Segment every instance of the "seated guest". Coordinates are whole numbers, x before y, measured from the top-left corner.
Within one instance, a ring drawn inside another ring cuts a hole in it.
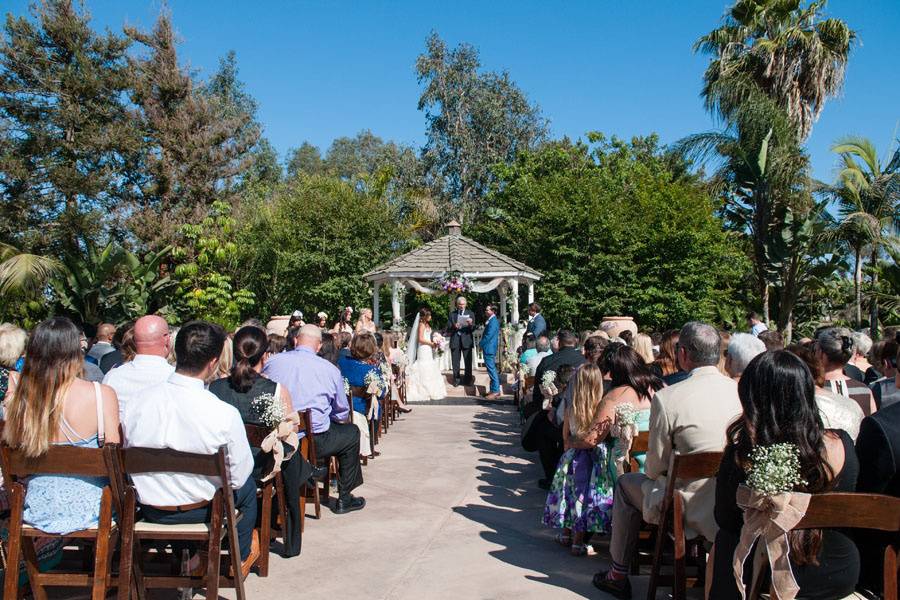
[[[862,493],[874,493],[900,497],[900,403],[895,403],[864,419],[860,427],[860,432],[856,442],[856,450],[860,466],[858,482],[856,491]],[[896,542],[896,534],[866,530],[856,532],[855,537],[860,553],[861,570],[859,583],[862,588],[878,593],[883,592],[883,564],[884,552],[887,545]]]
[[[246,576],[259,554],[259,541],[254,529],[257,515],[256,484],[250,476],[253,468],[253,459],[239,412],[205,389],[205,384],[216,377],[219,358],[226,340],[225,332],[219,325],[194,320],[181,328],[175,341],[176,369],[167,381],[143,390],[139,401],[129,402],[122,424],[126,447],[165,448],[188,453],[213,454],[224,444],[227,448],[229,477],[235,500],[235,507],[241,514],[237,527],[242,573]],[[209,521],[209,502],[215,494],[218,478],[177,473],[161,473],[134,474],[132,478],[144,518],[150,522],[165,524],[203,523]]]
[[[340,347],[339,349],[336,334],[328,332],[322,332],[322,338],[321,345],[317,355],[325,359],[337,367],[339,356]]]
[[[378,399],[382,399],[387,390],[387,384],[383,382],[381,370],[373,361],[378,351],[378,346],[372,333],[361,332],[352,338],[350,347],[351,357],[339,357],[338,364],[342,377],[347,380],[350,386],[367,388],[366,378],[370,376],[377,377],[382,383],[382,392]],[[367,398],[353,396],[352,400],[354,413],[353,418],[355,423],[360,429],[361,446],[369,456],[378,456],[369,437],[369,428],[367,420],[369,414]],[[380,415],[380,408],[377,402],[373,399],[376,403],[372,410],[372,420],[377,422]]]
[[[900,390],[898,390],[897,381],[898,376],[897,359],[900,346],[897,341],[888,340],[880,347],[879,356],[879,371],[884,375],[874,381],[870,385],[876,405],[879,409],[900,401]]]
[[[582,352],[585,362],[580,365],[576,366],[577,370],[588,364],[600,365],[605,350],[609,345],[609,339],[593,335],[587,338],[582,347]],[[548,412],[548,417],[554,425],[561,426],[565,421],[564,417],[565,411],[569,409],[574,391],[574,385],[568,385],[564,391],[558,394],[560,400],[554,410]],[[600,373],[604,378],[608,378],[608,374],[605,372]],[[574,379],[575,374],[571,375]]]
[[[100,360],[99,365],[102,372],[106,374],[112,369],[132,359],[135,353],[133,343],[133,329],[136,322],[132,320],[125,323],[118,327],[112,339],[113,351],[106,354]]]
[[[300,327],[296,327],[292,328],[288,328],[285,335],[286,344],[285,346],[285,350],[289,351],[295,348],[300,331]]]
[[[866,373],[872,366],[869,362],[867,357],[873,345],[872,340],[869,336],[864,333],[854,331],[851,335],[854,346],[854,353],[844,368],[844,373],[857,381],[870,385],[873,381],[866,381]]]
[[[787,349],[804,361],[811,373],[815,386],[815,397],[820,416],[826,429],[846,431],[854,441],[858,437],[861,420],[865,419],[862,410],[858,404],[854,401],[824,388],[825,382],[821,362],[817,359],[814,351],[798,344],[793,344]]]
[[[652,341],[649,335],[642,333],[637,333],[634,337],[631,347],[643,358],[646,364],[652,364],[655,360]]]
[[[727,351],[731,337],[731,333],[720,328],[719,333],[721,341],[720,352],[720,359],[717,366],[721,374],[731,377],[725,368],[725,366],[727,355]]]
[[[715,501],[715,518],[719,528],[715,541],[714,565],[710,597],[723,600],[745,598],[735,577],[734,556],[744,522],[744,513],[737,503],[738,486],[746,482],[753,449],[783,443],[793,444],[799,452],[800,474],[804,482],[794,489],[804,493],[855,492],[859,467],[852,441],[846,432],[825,429],[819,418],[814,395],[814,384],[808,368],[797,356],[787,351],[772,351],[759,356],[749,364],[738,386],[744,416],[728,428],[725,451],[716,480]],[[838,529],[792,531],[788,533],[789,557],[793,574],[800,589],[798,597],[823,600],[848,597],[854,592],[860,569],[859,554],[852,540]],[[752,551],[743,571],[745,589],[749,589],[754,559]]]
[[[350,357],[351,355],[350,344],[352,340],[352,334],[348,332],[341,332],[336,334],[336,340],[339,351],[339,357]]]
[[[80,330],[66,317],[53,317],[43,322],[35,329],[27,346],[27,357],[17,386],[6,406],[3,439],[10,447],[19,449],[28,457],[37,457],[46,453],[52,444],[86,448],[100,448],[104,442],[119,443],[118,403],[115,391],[106,386],[80,379],[84,361]],[[98,526],[102,489],[109,482],[104,478],[62,475],[34,475],[28,482],[24,508],[24,522],[48,533],[63,534]]]
[[[542,360],[546,357],[552,355],[550,339],[546,335],[537,336],[535,343],[535,353],[530,356],[526,361],[526,370],[529,375],[534,376]]]
[[[655,375],[661,379],[665,385],[673,385],[687,378],[689,373],[681,369],[677,361],[677,347],[679,339],[679,330],[669,330],[663,334],[660,340],[658,355],[655,362],[651,365],[651,369]]]
[[[79,340],[80,345],[84,359],[82,365],[82,372],[81,377],[88,381],[95,382],[102,382],[104,375],[102,371],[98,365],[88,360],[87,359],[86,355],[89,349],[88,339],[83,328],[82,330],[81,328]]]
[[[24,353],[27,340],[27,335],[24,330],[10,323],[2,323],[0,327],[0,401],[2,401],[14,392],[19,375],[16,369],[16,364]]]
[[[167,381],[176,368],[166,361],[172,347],[172,339],[167,322],[159,316],[149,315],[136,320],[133,329],[133,336],[136,353],[132,360],[111,370],[104,378],[104,383],[114,389],[118,395],[120,421],[124,422],[126,410],[129,404],[136,401],[140,402],[143,397],[141,393],[147,388]]]
[[[112,340],[116,332],[116,326],[110,323],[103,323],[98,326],[94,344],[90,348],[86,355],[86,360],[99,367],[102,357],[115,350]]]
[[[843,371],[844,367],[853,355],[854,349],[850,330],[842,327],[829,327],[820,331],[816,337],[815,352],[823,368],[826,389],[854,400],[859,404],[865,415],[871,414],[877,410],[873,395],[867,386],[845,375]]]
[[[350,492],[363,483],[359,459],[360,448],[359,429],[353,425],[344,423],[351,409],[348,404],[343,379],[338,368],[328,361],[316,355],[320,348],[322,337],[322,330],[314,325],[306,325],[300,329],[296,349],[270,358],[263,371],[264,375],[286,387],[292,399],[294,409],[300,411],[311,409],[313,432],[319,459],[326,459],[331,456],[336,456],[339,464],[338,483],[339,497],[333,509],[334,513],[341,514],[362,509],[365,505],[364,498],[352,496]]]
[[[519,360],[520,364],[525,365],[530,357],[537,353],[536,347],[536,338],[530,333],[523,336],[522,350],[519,356]]]
[[[268,334],[268,351],[270,355],[278,354],[286,349],[287,343],[286,337],[278,334]]]
[[[566,366],[574,367],[583,364],[585,360],[581,352],[577,349],[578,338],[572,331],[562,330],[556,335],[559,351],[542,359],[535,372],[535,382],[532,401],[525,409],[525,414],[529,415],[543,409],[544,398],[541,389],[541,384],[544,373],[551,371],[558,373],[561,367]],[[536,425],[540,440],[539,453],[545,476],[538,484],[544,489],[548,489],[562,453],[562,435],[561,428],[545,417]]]
[[[385,331],[380,333],[376,332],[376,338],[381,335],[381,350],[380,355],[389,366],[386,371],[390,373],[390,381],[392,398],[399,406],[400,412],[407,414],[412,412],[412,408],[408,407],[404,399],[401,397],[397,388],[397,382],[391,367],[394,365],[402,365],[405,356],[402,350],[397,347],[397,337],[392,331]]]
[[[881,340],[873,343],[870,351],[867,357],[871,366],[866,370],[864,383],[870,385],[884,376],[880,370],[880,366],[883,360],[882,351],[889,340]]]
[[[766,351],[766,347],[761,338],[750,334],[742,333],[737,333],[731,336],[726,353],[725,369],[728,375],[736,381],[739,381],[742,373],[751,360],[760,354]],[[767,331],[760,334],[760,336],[769,332]]]
[[[233,342],[234,363],[229,377],[216,380],[210,384],[209,390],[219,398],[237,409],[244,423],[266,427],[260,413],[266,409],[259,404],[268,398],[282,404],[282,413],[285,417],[294,411],[288,389],[260,375],[270,355],[268,351],[269,341],[264,330],[251,326],[240,328],[235,335]],[[307,482],[315,486],[315,481],[308,481],[314,475],[313,469],[308,462],[298,451],[281,464],[287,512],[287,522],[284,528],[284,557],[297,556],[301,549],[300,515],[299,508],[301,489]],[[254,460],[253,478],[258,481],[265,475],[271,461],[271,455],[256,447],[251,447]],[[320,479],[328,470],[321,468],[314,474]],[[286,454],[294,450],[284,443],[284,450]]]
[[[725,444],[724,430],[741,412],[736,382],[720,374],[717,367],[720,354],[720,336],[714,327],[703,323],[690,322],[680,330],[677,360],[690,375],[684,382],[658,390],[651,403],[649,449],[647,454],[644,473],[626,473],[618,478],[614,492],[613,521],[610,544],[611,568],[594,576],[593,585],[618,598],[630,598],[631,588],[628,575],[643,520],[657,524],[665,492],[667,471],[671,454],[676,450],[683,454],[721,450]],[[710,540],[715,539],[717,528],[713,515],[714,488],[710,479],[684,481],[678,488],[685,502],[685,531],[688,538],[699,534]]]
[[[782,334],[777,331],[771,330],[767,330],[762,332],[757,336],[759,340],[763,342],[767,351],[784,349],[784,340]]]
[[[232,335],[226,334],[226,339],[221,352],[217,368],[215,375],[215,379],[228,378],[230,375],[234,360],[233,353],[233,346],[231,336]]]

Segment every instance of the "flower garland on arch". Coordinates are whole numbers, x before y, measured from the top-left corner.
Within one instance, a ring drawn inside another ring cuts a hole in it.
[[[468,292],[472,290],[472,282],[457,271],[448,271],[435,278],[434,283],[441,292],[448,294],[458,294]]]

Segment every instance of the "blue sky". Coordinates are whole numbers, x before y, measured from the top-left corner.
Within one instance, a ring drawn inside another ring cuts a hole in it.
[[[552,135],[576,138],[593,129],[625,137],[657,131],[664,143],[717,126],[702,108],[698,95],[707,58],[691,53],[694,40],[717,25],[726,8],[726,0],[632,0],[480,2],[462,1],[331,2],[204,0],[168,0],[181,41],[181,58],[204,77],[215,71],[219,58],[234,49],[246,88],[258,100],[265,133],[282,156],[305,139],[325,149],[332,139],[368,128],[381,137],[418,146],[424,141],[425,119],[416,107],[419,93],[413,67],[429,32],[434,29],[451,45],[466,41],[478,47],[485,68],[507,71],[550,120]],[[828,146],[846,133],[869,136],[885,156],[900,133],[900,82],[895,69],[900,50],[900,3],[896,0],[830,0],[827,14],[846,19],[862,40],[854,47],[842,96],[829,102],[808,143],[816,178],[832,180],[835,162]],[[158,1],[84,0],[96,27],[120,30],[124,23],[150,27],[162,4]],[[0,0],[3,12],[24,13],[28,0]]]

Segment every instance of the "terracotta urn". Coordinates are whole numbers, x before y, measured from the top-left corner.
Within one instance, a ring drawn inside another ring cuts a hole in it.
[[[606,332],[611,338],[620,336],[623,331],[628,330],[633,334],[637,334],[638,329],[633,317],[623,316],[605,316],[599,328]]]
[[[272,316],[266,327],[268,334],[285,335],[290,319],[290,315],[282,315],[280,316]]]

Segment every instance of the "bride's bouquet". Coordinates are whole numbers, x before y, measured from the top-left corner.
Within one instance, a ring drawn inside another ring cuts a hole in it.
[[[432,334],[432,341],[435,345],[435,350],[438,355],[442,355],[446,350],[447,342],[446,338],[439,333],[436,332]]]

